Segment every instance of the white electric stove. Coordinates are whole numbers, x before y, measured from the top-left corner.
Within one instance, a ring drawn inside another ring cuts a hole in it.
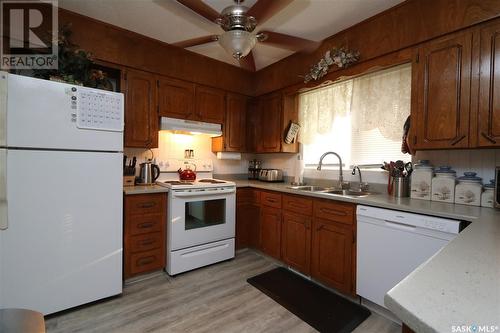
[[[213,165],[211,160],[167,160],[158,162],[161,173],[156,184],[170,188],[168,197],[167,232],[167,245],[166,268],[168,274],[173,275],[232,258],[234,257],[235,237],[235,207],[236,187],[234,182],[213,179]],[[178,168],[184,169],[188,163],[197,174],[197,180],[193,182],[179,181]]]

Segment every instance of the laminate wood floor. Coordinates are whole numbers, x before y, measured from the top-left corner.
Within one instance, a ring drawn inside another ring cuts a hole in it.
[[[46,318],[46,328],[48,333],[65,332],[191,332],[317,332],[313,328],[246,282],[247,278],[265,272],[277,266],[275,262],[251,250],[238,253],[235,259],[186,273],[173,278],[163,273],[153,275],[145,279],[125,284],[123,295],[55,315]],[[398,333],[402,331],[400,326],[372,312],[371,316],[353,332],[359,333]]]

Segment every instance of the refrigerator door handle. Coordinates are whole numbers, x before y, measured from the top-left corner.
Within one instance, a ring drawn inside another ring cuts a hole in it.
[[[8,214],[7,207],[8,209],[7,200],[7,149],[0,149],[0,230],[6,230],[8,227]]]
[[[0,72],[0,147],[7,147],[7,102],[8,80],[8,74],[5,72]]]

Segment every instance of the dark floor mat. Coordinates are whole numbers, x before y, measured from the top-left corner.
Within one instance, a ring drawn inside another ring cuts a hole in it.
[[[248,279],[247,282],[261,291],[320,332],[333,332],[338,333],[351,332],[371,314],[369,310],[362,306],[350,301],[282,267],[280,267]]]

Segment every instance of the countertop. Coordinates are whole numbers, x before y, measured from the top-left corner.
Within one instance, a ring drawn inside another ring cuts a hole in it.
[[[133,186],[125,186],[123,187],[123,191],[125,195],[143,194],[154,193],[163,193],[168,192],[168,188],[162,186],[156,185],[137,185]]]
[[[418,333],[437,332],[466,332],[462,326],[470,327],[472,333],[487,327],[491,330],[485,332],[500,332],[500,210],[435,202],[406,198],[394,198],[384,194],[376,194],[361,198],[351,198],[289,189],[290,184],[278,183],[267,183],[243,180],[245,181],[235,181],[238,187],[249,187],[321,198],[328,198],[341,201],[430,215],[470,221],[470,225],[445,247],[389,291],[385,298],[385,305],[407,325]]]

